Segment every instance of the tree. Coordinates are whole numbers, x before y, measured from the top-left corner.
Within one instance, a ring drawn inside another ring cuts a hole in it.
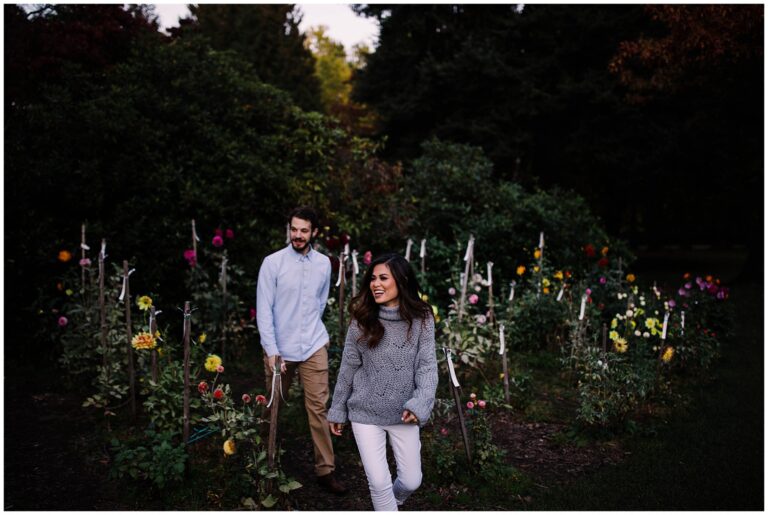
[[[251,64],[261,80],[288,92],[299,106],[306,110],[319,110],[321,106],[320,84],[314,74],[314,59],[305,45],[305,36],[298,30],[301,19],[300,11],[292,4],[190,4],[190,17],[181,20],[179,28],[172,31],[173,37],[182,37],[193,33],[205,35],[214,49],[236,51]]]
[[[330,112],[334,105],[348,103],[351,89],[350,81],[352,74],[352,66],[347,62],[346,54],[343,44],[332,40],[327,34],[328,27],[320,25],[309,29],[306,34],[306,43],[315,58],[315,74],[321,83],[321,97],[325,113]]]

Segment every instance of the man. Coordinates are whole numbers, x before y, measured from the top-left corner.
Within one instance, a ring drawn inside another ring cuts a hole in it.
[[[310,207],[300,207],[293,210],[289,216],[291,244],[265,258],[260,269],[257,288],[257,322],[265,357],[267,384],[271,387],[274,365],[278,355],[284,360],[281,370],[285,395],[297,370],[304,389],[305,404],[314,447],[315,469],[319,484],[329,491],[339,495],[346,493],[347,489],[334,475],[335,463],[329,428],[326,418],[329,390],[327,349],[329,337],[321,318],[327,302],[331,278],[331,266],[329,258],[313,249],[312,244],[318,232],[318,217]]]

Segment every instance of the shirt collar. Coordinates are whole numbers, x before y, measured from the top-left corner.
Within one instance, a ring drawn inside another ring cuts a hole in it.
[[[316,252],[310,242],[310,249],[305,256],[295,251],[291,243],[289,243],[288,246],[297,263],[300,262],[305,258],[311,262],[313,256]]]

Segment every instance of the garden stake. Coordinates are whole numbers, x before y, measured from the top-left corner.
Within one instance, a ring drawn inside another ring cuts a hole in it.
[[[465,425],[459,391],[460,386],[456,377],[455,372],[451,358],[451,350],[444,347],[443,350],[445,354],[448,366],[450,377],[450,384],[456,406],[460,428],[468,462],[471,468],[472,464],[471,450],[467,431]]]
[[[345,285],[345,259],[346,255],[343,251],[340,253],[339,276],[337,284],[339,288],[339,339],[343,346],[344,334],[344,305],[345,297],[344,293]]]
[[[98,259],[99,275],[99,297],[100,319],[100,342],[103,353],[102,360],[102,365],[105,370],[106,377],[109,378],[109,373],[107,353],[107,328],[106,317],[105,294],[105,267],[104,263],[105,259],[106,240],[102,238],[101,249]]]
[[[131,301],[129,283],[129,277],[130,273],[128,267],[128,261],[124,259],[123,264],[123,294],[121,297],[125,304],[125,312],[127,331],[128,370],[130,393],[130,407],[132,419],[136,418],[136,403],[135,380],[132,340],[131,307]]]
[[[220,283],[222,287],[222,312],[223,310],[222,319],[222,343],[221,348],[222,360],[227,361],[226,354],[226,333],[227,311],[227,275],[226,268],[227,262],[226,249],[224,253],[221,266]]]
[[[492,272],[493,262],[488,262],[487,266],[488,280],[488,299],[489,319],[488,321],[491,327],[495,327],[495,318],[494,305],[492,285]]]
[[[505,398],[506,405],[510,405],[509,380],[507,358],[507,352],[505,344],[505,338],[504,333],[505,327],[504,323],[500,323],[499,328],[500,349],[499,353],[502,355],[503,375],[503,379]]]
[[[192,243],[195,260],[196,263],[197,257],[197,241],[199,241],[199,238],[196,232],[196,228],[195,221],[194,219],[191,220],[192,232]]]
[[[86,228],[85,224],[82,224],[81,229],[81,263],[83,263],[86,258],[86,250],[90,250],[86,242]],[[87,305],[87,299],[85,298],[86,290],[85,286],[86,278],[86,273],[85,266],[81,266],[81,291],[83,295],[84,301]]]
[[[603,353],[605,354],[607,351],[607,324],[603,322],[602,329],[602,341]]]
[[[183,362],[184,386],[183,397],[183,443],[188,443],[190,431],[190,418],[189,414],[190,404],[190,345],[191,323],[191,317],[190,302],[186,300],[184,305],[183,334],[184,355]]]
[[[158,366],[158,353],[156,347],[151,350],[151,373],[152,381],[156,383],[158,380],[159,375]],[[151,335],[155,336],[157,332],[156,314],[156,308],[153,306],[150,307],[149,324],[149,331]]]
[[[466,295],[467,286],[472,260],[474,237],[470,235],[464,259],[465,263],[465,269],[461,287],[461,296],[459,300],[458,321],[462,320]]]
[[[352,295],[353,297],[357,295],[357,275],[359,272],[359,267],[357,259],[358,251],[354,250],[352,253],[353,272],[352,277]]]
[[[426,271],[425,270],[426,247],[426,239],[422,239],[421,242],[420,253],[421,269],[422,279]]]
[[[539,279],[537,289],[537,298],[539,298],[542,290],[542,285],[543,267],[544,238],[544,233],[540,231],[540,239],[538,248],[540,252],[539,253],[538,263],[539,273],[538,271]]]
[[[405,253],[405,257],[406,261],[410,262],[411,251],[413,243],[414,243],[412,239],[410,237],[407,242],[406,252]]]
[[[270,471],[275,469],[277,430],[278,414],[280,399],[282,392],[281,363],[282,361],[280,356],[276,356],[273,372],[272,385],[269,404],[267,406],[270,410],[270,423],[268,441],[268,467]],[[278,388],[280,391],[280,395],[275,395]]]

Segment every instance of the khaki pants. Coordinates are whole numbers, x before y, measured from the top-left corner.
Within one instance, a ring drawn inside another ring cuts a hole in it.
[[[324,345],[307,360],[302,362],[291,362],[285,361],[287,371],[281,375],[283,396],[287,399],[289,389],[294,376],[297,372],[304,391],[305,406],[314,447],[315,467],[316,476],[323,476],[335,471],[334,457],[329,426],[326,419],[329,394],[328,359],[327,349]],[[264,359],[266,373],[267,391],[270,395],[273,372],[268,365],[267,355]]]

